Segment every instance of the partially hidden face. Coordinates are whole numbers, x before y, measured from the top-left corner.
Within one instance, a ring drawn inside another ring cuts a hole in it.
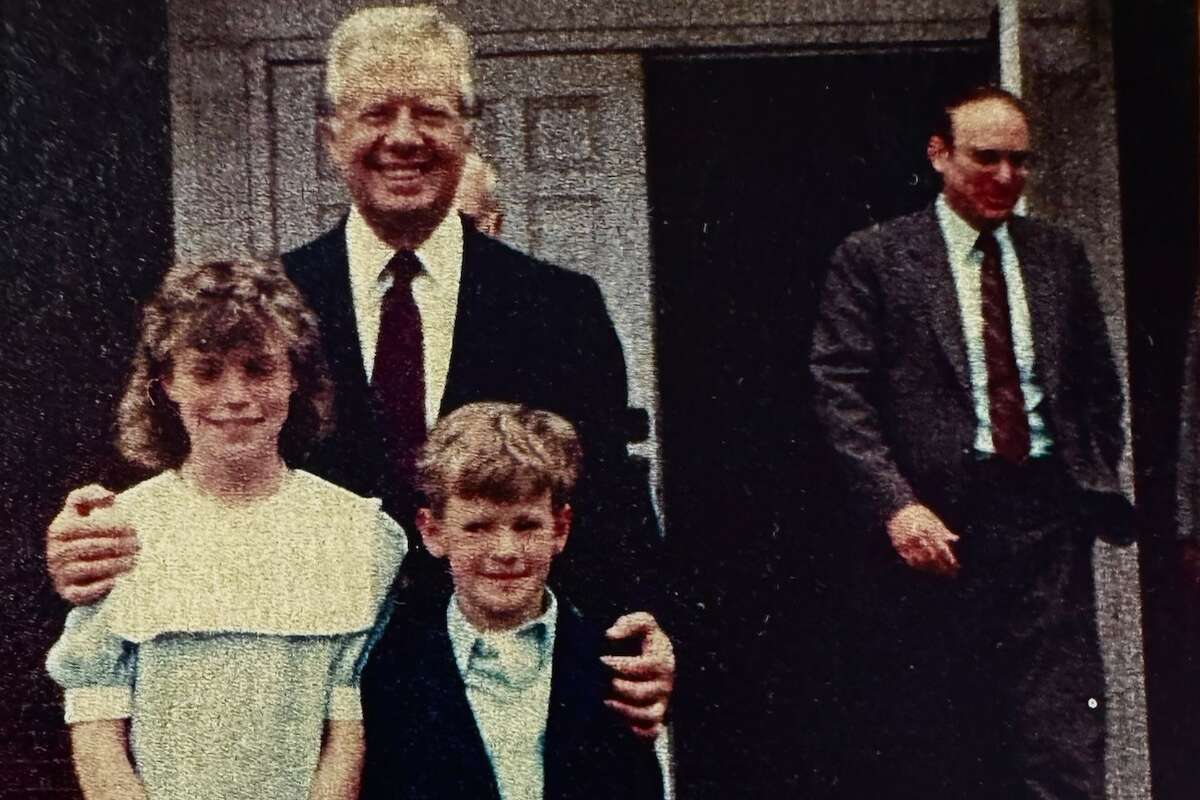
[[[325,127],[327,148],[341,173],[356,206],[370,223],[391,228],[436,224],[451,208],[470,141],[470,124],[461,113],[459,65],[443,51],[432,45],[410,51],[389,52],[365,48],[353,54],[344,70],[346,79],[332,118]]]
[[[419,511],[417,522],[426,545],[432,554],[448,560],[459,605],[465,617],[477,628],[491,630],[508,630],[541,614],[546,581],[553,559],[564,549],[569,531],[571,514],[569,505],[555,511],[547,492],[539,497],[515,502],[497,502],[487,499],[452,496],[447,502],[443,517],[437,518],[427,508]]]
[[[176,405],[189,440],[189,460],[224,463],[277,457],[279,433],[288,416],[290,399],[295,387],[289,358],[285,346],[269,339],[261,345],[237,347],[224,352],[207,352],[188,347],[174,355],[171,373],[162,380],[165,393]]]
[[[964,219],[978,229],[994,227],[1008,218],[1023,193],[1030,166],[1030,139],[1027,121],[1019,110],[1003,100],[988,98],[963,105],[952,112],[953,142],[947,143],[937,136],[931,138],[929,153],[932,165],[942,176],[944,194],[949,205]]]

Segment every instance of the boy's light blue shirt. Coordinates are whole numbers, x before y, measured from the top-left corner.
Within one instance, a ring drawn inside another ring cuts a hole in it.
[[[456,596],[451,598],[447,611],[447,629],[455,661],[466,688],[467,697],[492,766],[502,800],[542,800],[544,777],[543,759],[546,724],[548,714],[557,616],[557,602],[552,592],[546,589],[546,608],[541,615],[509,631],[479,631],[467,620],[459,608]]]

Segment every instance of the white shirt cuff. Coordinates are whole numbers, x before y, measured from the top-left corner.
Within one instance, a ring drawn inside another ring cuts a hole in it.
[[[335,686],[331,688],[326,718],[332,720],[362,720],[362,713],[359,688],[355,686]]]
[[[65,721],[69,724],[91,721],[129,718],[132,711],[132,689],[128,686],[99,686],[65,690]]]

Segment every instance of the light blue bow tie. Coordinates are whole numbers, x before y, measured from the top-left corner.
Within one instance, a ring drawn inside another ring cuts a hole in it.
[[[531,685],[537,678],[545,661],[546,624],[538,622],[513,633],[489,634],[480,635],[474,641],[468,661],[465,681],[471,688],[522,690]]]

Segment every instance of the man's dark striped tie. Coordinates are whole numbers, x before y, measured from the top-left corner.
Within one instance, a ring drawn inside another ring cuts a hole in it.
[[[1030,432],[1012,338],[1012,323],[1006,283],[1002,267],[998,243],[992,231],[983,231],[974,246],[983,254],[980,277],[984,343],[991,428],[994,449],[998,456],[1013,463],[1020,463],[1028,457],[1030,448]]]

